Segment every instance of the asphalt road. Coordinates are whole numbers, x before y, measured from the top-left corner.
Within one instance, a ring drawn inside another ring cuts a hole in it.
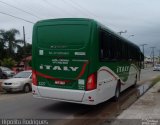
[[[93,109],[93,106],[89,106],[77,104],[61,102],[51,100],[37,99],[33,98],[31,93],[26,94],[22,93],[9,93],[11,94],[3,93],[5,94],[0,94],[0,119],[6,119],[4,118],[11,119],[15,118],[22,119],[20,118],[31,119],[54,119],[55,121],[60,120],[67,119],[71,119],[82,114],[84,114],[90,112],[90,110],[95,109],[95,106]],[[146,70],[142,70],[141,81],[146,81],[150,79],[159,75],[160,75],[160,72],[152,71],[152,69],[144,69]],[[106,102],[104,105],[108,107],[113,104],[109,103],[111,102]],[[123,92],[126,93],[128,92]],[[108,110],[110,109],[105,109]]]
[[[154,78],[159,75],[160,75],[160,72],[158,71],[153,71],[153,68],[145,68],[147,69],[142,69],[141,72],[141,79],[140,77],[141,81],[139,82],[144,81],[145,81],[149,79]]]

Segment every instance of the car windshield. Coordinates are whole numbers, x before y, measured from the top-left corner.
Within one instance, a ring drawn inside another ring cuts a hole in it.
[[[2,71],[11,71],[11,69],[4,67],[0,67]]]
[[[156,67],[160,67],[160,64],[157,64]]]
[[[13,77],[16,78],[26,78],[30,77],[31,73],[32,72],[21,72],[17,74]]]

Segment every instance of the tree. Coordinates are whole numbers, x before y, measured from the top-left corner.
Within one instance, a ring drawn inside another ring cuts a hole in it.
[[[16,62],[11,58],[4,58],[1,62],[1,64],[2,66],[12,68],[14,65],[15,67]]]
[[[13,61],[14,60],[17,62],[19,62],[24,58],[27,56],[31,55],[31,53],[32,45],[28,43],[24,43],[24,40],[18,39],[15,37],[21,33],[16,29],[11,29],[9,30],[0,30],[0,60],[1,64],[5,65],[9,63],[8,61],[12,61],[12,64],[14,64]],[[10,63],[9,66],[11,65]]]
[[[27,42],[25,49],[26,54],[30,55],[32,52],[32,45],[28,43]]]
[[[0,39],[0,59],[1,61],[3,57],[1,56],[3,56],[4,46],[2,42],[2,39]]]
[[[27,42],[26,46],[18,46],[17,49],[17,53],[15,55],[15,60],[19,62],[21,59],[31,55],[32,49],[32,45],[28,43]]]
[[[3,44],[6,45],[7,45],[7,49],[8,55],[12,57],[14,54],[15,50],[17,47],[19,43],[24,43],[24,41],[19,39],[16,39],[16,35],[19,35],[21,33],[16,29],[11,29],[7,31],[3,30],[0,30],[0,35],[2,40],[3,38]]]
[[[6,52],[5,49],[6,45],[5,47],[5,41],[4,43],[3,37],[1,32],[3,31],[1,29],[0,31],[0,59],[1,61],[4,57],[6,53],[4,52]]]
[[[15,53],[15,57],[14,57],[17,62],[20,62],[23,58],[24,54],[24,50],[22,46],[17,46],[17,52]]]

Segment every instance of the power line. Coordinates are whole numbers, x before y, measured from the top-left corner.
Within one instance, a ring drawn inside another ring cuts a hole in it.
[[[67,2],[64,0],[63,1],[63,2],[71,5],[74,9],[79,10],[85,14],[87,16],[89,15],[87,14],[81,10],[81,9],[76,7],[74,3],[71,1],[70,0],[70,4],[67,0]]]
[[[35,23],[28,20],[24,19],[20,17],[15,16],[4,12],[0,12],[1,14],[9,16],[17,19],[22,20],[26,22],[34,24]]]
[[[118,34],[121,35],[123,33],[127,33],[127,30],[123,31],[119,31]]]
[[[96,15],[87,9],[76,2],[72,0],[70,0],[72,3],[76,5],[80,8],[85,10],[90,14],[96,17],[98,16]],[[90,15],[89,14],[89,16],[90,16]]]
[[[0,1],[0,3],[2,3],[6,5],[16,9],[23,12],[28,14],[39,19],[41,19],[41,18],[31,13],[17,7],[2,1]]]
[[[44,0],[41,0],[49,6],[52,7],[52,6],[48,1]],[[56,5],[55,7],[57,7]],[[55,19],[55,16],[54,17]]]
[[[57,8],[58,9],[62,10],[63,9],[49,1],[45,0],[42,1],[44,2],[49,6],[53,8],[53,6]],[[66,14],[69,14],[73,16],[75,16],[70,13],[71,12],[66,11],[64,11],[68,13]]]

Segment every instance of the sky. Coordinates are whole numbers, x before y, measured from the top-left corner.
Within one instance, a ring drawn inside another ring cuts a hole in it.
[[[112,30],[117,33],[121,31],[128,31],[125,33],[121,33],[122,36],[136,44],[142,49],[141,44],[147,44],[145,47],[145,55],[150,57],[151,53],[151,47],[155,47],[155,55],[159,55],[160,45],[160,0],[31,0],[0,0],[0,29],[8,30],[12,28],[15,28],[19,30],[21,34],[16,38],[23,38],[23,26],[25,27],[26,41],[30,43],[32,42],[32,30],[34,23],[40,20],[59,18],[89,18],[94,19],[98,21]]]

